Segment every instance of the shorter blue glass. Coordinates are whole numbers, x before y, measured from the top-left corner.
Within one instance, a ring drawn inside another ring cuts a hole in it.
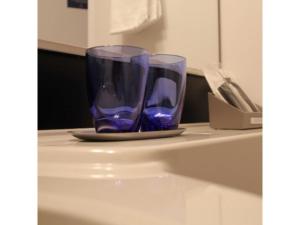
[[[148,71],[149,56],[146,50],[132,46],[126,46],[116,45],[114,46],[108,46],[96,47],[88,49],[86,53],[87,63],[87,87],[90,106],[90,111],[93,117],[95,128],[97,133],[110,132],[134,132],[139,130],[140,124],[140,119],[142,110]]]
[[[174,55],[158,54],[150,57],[148,78],[147,82],[144,107],[142,116],[141,131],[149,131],[166,130],[177,129],[180,121],[181,117],[185,94],[186,82],[186,61],[184,57]]]

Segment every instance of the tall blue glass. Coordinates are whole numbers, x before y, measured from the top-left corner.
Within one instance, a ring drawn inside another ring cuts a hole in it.
[[[86,51],[87,65],[87,87],[90,106],[90,111],[93,117],[96,132],[134,132],[139,130],[140,124],[140,119],[142,110],[148,71],[149,56],[146,50],[132,46],[114,45],[116,46],[105,46],[90,48]]]
[[[166,130],[177,129],[180,121],[181,117],[185,94],[186,82],[186,59],[183,57],[174,55],[158,54],[150,57],[149,62],[149,70],[146,90],[144,108],[142,116],[141,131],[149,131]]]

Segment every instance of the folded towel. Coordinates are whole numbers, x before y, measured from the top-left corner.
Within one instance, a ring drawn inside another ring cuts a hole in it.
[[[143,29],[151,24],[155,22],[160,18],[161,18],[162,14],[161,0],[111,0],[111,23],[110,32],[111,34],[126,33],[130,33],[139,31]]]

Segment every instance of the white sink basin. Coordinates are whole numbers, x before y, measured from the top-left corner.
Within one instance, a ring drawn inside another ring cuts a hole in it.
[[[261,130],[235,131],[219,131],[211,129],[205,124],[181,125],[187,128],[186,132],[181,136],[172,138],[138,141],[116,142],[82,142],[72,137],[66,130],[54,131],[39,131],[39,225],[92,225],[96,224],[115,225],[173,224],[190,225],[194,224],[219,225],[258,225],[262,223],[261,216]]]

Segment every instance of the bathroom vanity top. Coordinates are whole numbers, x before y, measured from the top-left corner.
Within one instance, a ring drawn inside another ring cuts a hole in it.
[[[261,129],[237,130],[217,130],[210,127],[208,123],[194,123],[190,124],[182,124],[179,126],[187,129],[182,135],[175,137],[169,138],[165,138],[142,140],[125,141],[115,142],[89,142],[81,141],[72,136],[69,131],[83,131],[94,130],[94,128],[65,129],[53,130],[42,130],[38,132],[39,138],[39,147],[45,147],[51,145],[51,146],[62,147],[69,146],[81,148],[87,148],[93,146],[97,146],[107,150],[111,149],[116,150],[115,146],[119,146],[122,150],[134,147],[136,149],[143,147],[155,148],[162,145],[169,145],[170,143],[174,143],[178,144],[182,143],[189,144],[195,142],[211,141],[215,141],[218,139],[226,137],[235,137],[251,135],[261,135],[262,131]]]
[[[147,140],[114,142],[84,142],[75,138],[66,130],[39,131],[39,225],[53,224],[76,225],[82,224],[89,225],[101,224],[109,225],[160,224],[164,225],[173,224],[190,225],[194,224],[219,225],[235,224],[252,225],[261,224],[261,141],[262,133],[260,129],[240,131],[234,130],[213,130],[206,124],[181,124],[187,129],[182,135],[177,137]]]

